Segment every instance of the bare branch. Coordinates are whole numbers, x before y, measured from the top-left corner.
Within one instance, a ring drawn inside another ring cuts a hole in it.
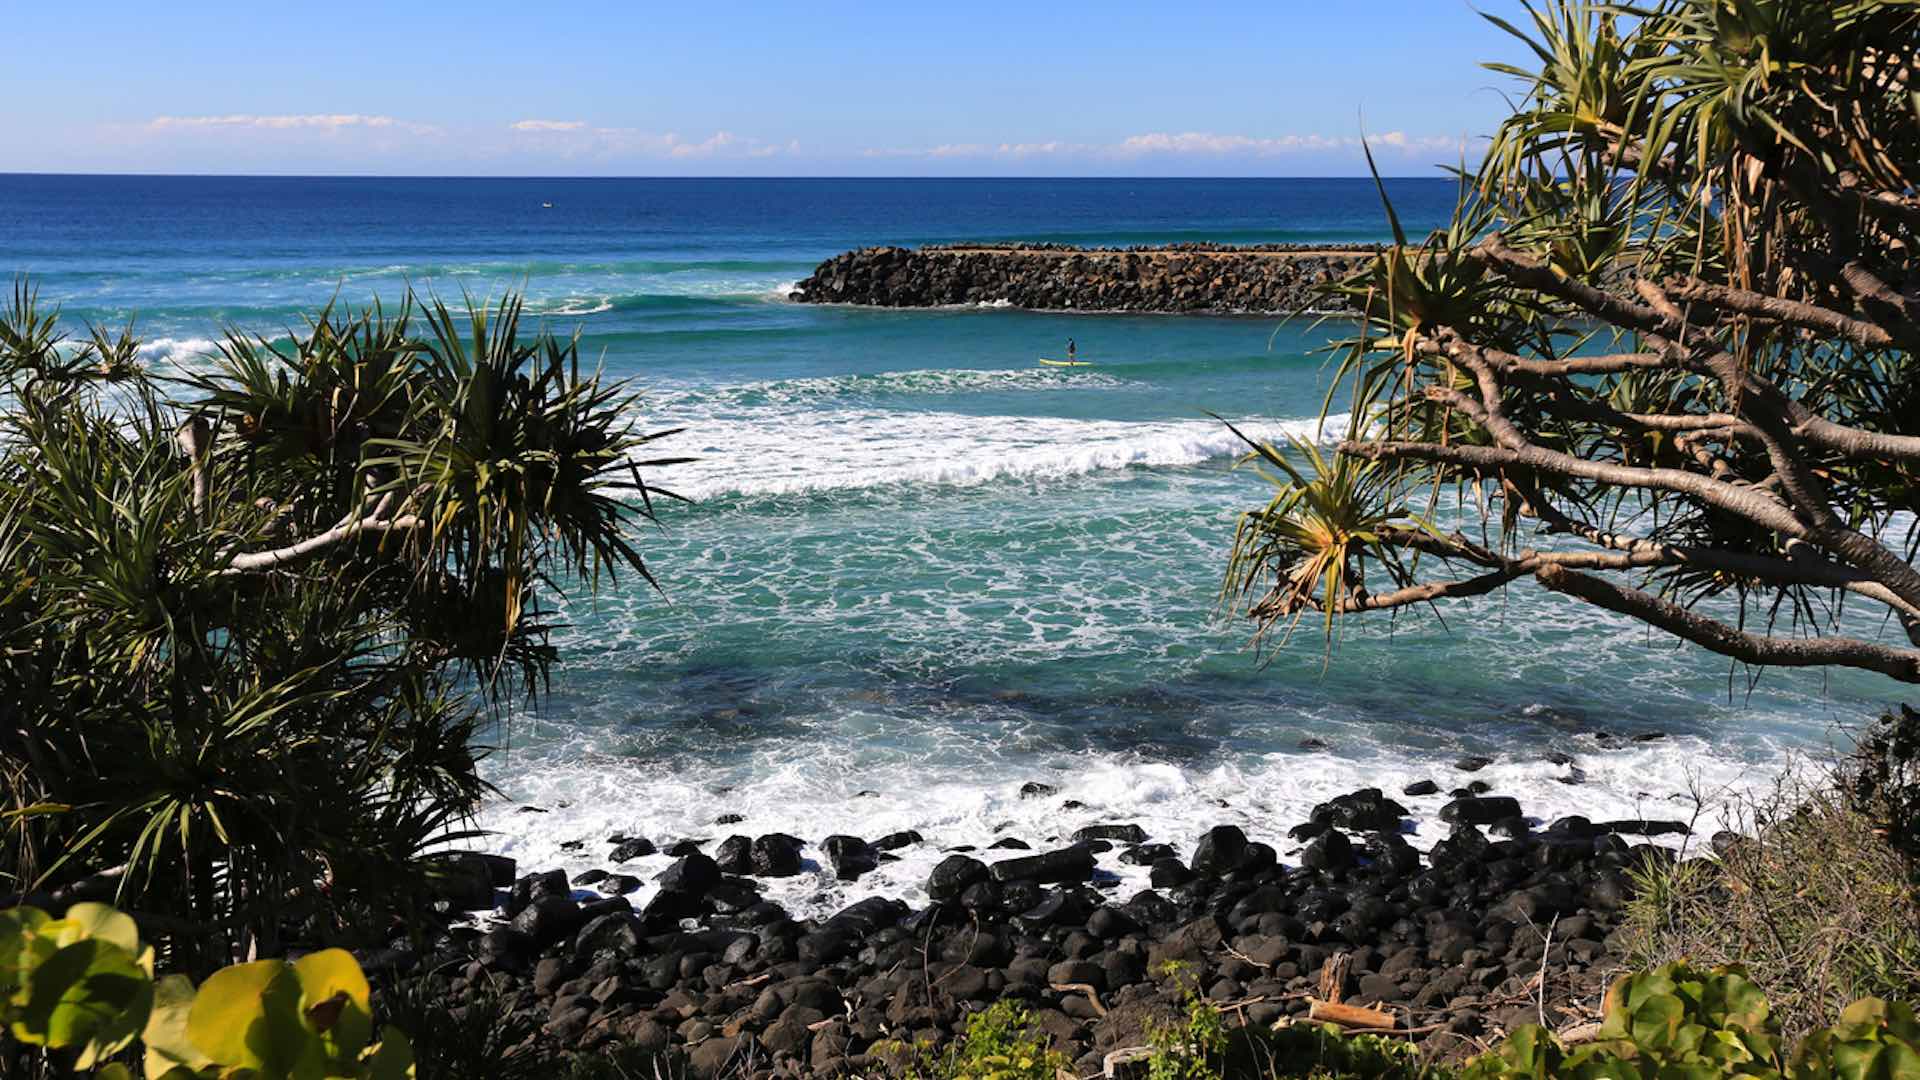
[[[1727,286],[1702,282],[1696,279],[1665,282],[1664,289],[1674,300],[1699,303],[1753,317],[1803,328],[1843,339],[1865,348],[1888,348],[1894,344],[1892,336],[1880,326],[1811,303],[1791,300]]]
[[[1780,638],[1751,634],[1641,591],[1555,565],[1542,566],[1534,575],[1546,588],[1643,621],[1720,654],[1754,665],[1793,666],[1844,666],[1876,671],[1903,682],[1920,683],[1920,650],[1898,649],[1851,637]]]

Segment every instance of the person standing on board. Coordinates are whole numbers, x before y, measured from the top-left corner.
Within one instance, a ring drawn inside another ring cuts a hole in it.
[[[1075,361],[1076,347],[1075,339],[1069,338],[1066,348],[1066,356],[1068,361],[1071,362]]]

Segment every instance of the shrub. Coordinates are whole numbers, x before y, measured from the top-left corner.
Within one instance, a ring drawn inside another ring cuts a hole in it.
[[[1867,998],[1847,1008],[1837,1026],[1812,1033],[1790,1058],[1764,993],[1734,966],[1705,972],[1680,963],[1622,978],[1611,990],[1598,1040],[1574,1049],[1565,1048],[1552,1033],[1532,1024],[1515,1032],[1498,1050],[1475,1059],[1464,1071],[1462,1080],[1601,1080],[1733,1077],[1777,1078],[1791,1075],[1795,1080],[1916,1080],[1920,1075],[1920,1030],[1907,1006]]]
[[[581,365],[577,341],[522,331],[517,297],[457,317],[437,303],[355,313],[328,308],[280,342],[230,332],[208,371],[183,381],[141,371],[133,332],[71,341],[23,282],[0,313],[0,700],[14,707],[0,733],[0,890],[55,895],[108,866],[125,869],[103,887],[123,906],[168,917],[174,961],[206,971],[239,954],[275,955],[284,930],[331,942],[365,913],[385,915],[432,899],[415,857],[454,837],[486,789],[475,769],[474,736],[517,698],[540,693],[555,657],[548,601],[561,582],[647,569],[625,533],[653,505],[634,456],[653,436],[634,430],[634,395]]]
[[[1226,1077],[1291,1078],[1322,1080],[1347,1077],[1356,1080],[1450,1080],[1452,1071],[1425,1059],[1410,1041],[1375,1034],[1348,1035],[1335,1025],[1315,1023],[1282,1024],[1270,1030],[1250,1026],[1230,1027],[1220,1007],[1199,995],[1187,967],[1175,964],[1163,970],[1183,996],[1184,1017],[1176,1024],[1148,1027],[1151,1053],[1147,1063],[1149,1080],[1221,1080]]]
[[[368,984],[357,962],[342,949],[316,951],[293,962],[265,960],[222,968],[196,989],[184,975],[154,976],[154,949],[142,944],[133,919],[105,905],[83,902],[57,921],[35,908],[22,907],[0,912],[0,1017],[18,1042],[43,1049],[60,1068],[95,1069],[103,1080],[126,1080],[133,1075],[123,1061],[108,1061],[141,1041],[147,1080],[186,1080],[243,1075],[255,1080],[347,1080],[396,1080],[414,1075],[411,1051],[405,1036],[387,1027],[375,1043]]]
[[[874,1045],[873,1053],[881,1059],[891,1061],[901,1075],[919,1080],[1054,1080],[1069,1070],[1070,1063],[1064,1055],[1050,1049],[1048,1035],[1033,1024],[1031,1014],[1017,1002],[1001,1000],[968,1017],[963,1035],[942,1052],[927,1044],[909,1045],[898,1040]]]
[[[1920,712],[1904,704],[1887,713],[1858,737],[1854,754],[1840,766],[1840,779],[1856,810],[1871,817],[1884,831],[1889,843],[1911,861],[1920,858]]]
[[[1887,844],[1874,823],[1835,789],[1786,779],[1771,797],[1744,805],[1739,812],[1741,838],[1722,843],[1716,859],[1649,860],[1638,874],[1638,894],[1628,907],[1623,941],[1634,967],[1652,967],[1685,959],[1708,965],[1739,964],[1771,999],[1782,1027],[1793,1037],[1834,1022],[1848,1002],[1871,996],[1911,1001],[1920,996],[1920,905],[1902,857]]]

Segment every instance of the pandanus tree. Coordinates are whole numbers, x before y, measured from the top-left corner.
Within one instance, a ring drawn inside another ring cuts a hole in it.
[[[1532,25],[1494,21],[1523,41],[1535,64],[1490,66],[1523,82],[1479,169],[1464,171],[1453,221],[1416,243],[1392,220],[1396,243],[1333,291],[1360,314],[1358,333],[1337,345],[1339,382],[1353,397],[1346,436],[1325,452],[1255,448],[1277,471],[1273,502],[1241,518],[1226,588],[1264,633],[1310,616],[1332,635],[1339,618],[1479,596],[1521,581],[1633,618],[1749,665],[1846,665],[1920,683],[1920,572],[1914,564],[1920,494],[1920,190],[1920,5],[1911,0],[1673,0],[1649,6],[1549,0],[1526,6]]]
[[[633,390],[582,364],[578,342],[524,327],[518,297],[458,313],[409,295],[395,311],[324,309],[302,328],[271,338],[233,331],[196,372],[142,370],[132,331],[67,338],[24,281],[0,316],[0,823],[0,893],[98,887],[210,963],[230,952],[269,949],[287,928],[322,937],[419,894],[421,849],[456,837],[486,789],[475,767],[486,725],[543,690],[554,662],[555,594],[627,571],[653,580],[630,533],[661,494],[642,474],[672,459],[639,459],[664,432],[641,432]]]

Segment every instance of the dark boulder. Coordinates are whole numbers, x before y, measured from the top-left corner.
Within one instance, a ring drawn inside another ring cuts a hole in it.
[[[1138,824],[1097,824],[1084,827],[1072,834],[1075,841],[1094,840],[1106,840],[1139,845],[1147,839],[1147,833]]]
[[[1351,843],[1344,834],[1336,830],[1330,830],[1306,845],[1301,855],[1301,864],[1312,869],[1330,871],[1343,870],[1353,866],[1355,861]]]
[[[617,864],[631,861],[656,854],[655,844],[645,838],[627,838],[615,846],[609,856],[610,861]]]
[[[837,879],[845,881],[855,880],[878,866],[877,851],[862,839],[853,836],[835,835],[827,838],[821,843]]]
[[[798,874],[801,869],[800,851],[803,845],[799,839],[788,835],[775,833],[756,837],[748,850],[753,875],[765,877],[790,877]]]
[[[887,851],[896,850],[923,842],[924,838],[915,830],[906,830],[889,834],[873,841],[872,845],[876,850]]]
[[[1455,799],[1444,806],[1440,812],[1441,820],[1450,823],[1487,824],[1507,818],[1521,816],[1521,807],[1515,798],[1503,796],[1482,797],[1478,796],[1468,796]]]
[[[721,870],[712,858],[696,851],[678,859],[655,879],[662,889],[682,892],[696,896],[702,895],[721,881]]]
[[[715,848],[713,859],[720,870],[724,873],[737,875],[750,873],[752,868],[750,856],[751,838],[740,835],[733,835],[725,839]]]
[[[970,885],[987,879],[989,872],[984,863],[965,855],[950,855],[939,863],[931,873],[926,887],[929,897],[937,901],[955,899]]]
[[[1313,808],[1309,818],[1313,822],[1356,831],[1386,831],[1397,830],[1408,812],[1404,806],[1387,798],[1379,788],[1369,788],[1338,796]]]
[[[1233,871],[1243,862],[1246,856],[1248,841],[1243,831],[1236,826],[1224,825],[1211,828],[1198,842],[1190,864],[1194,874],[1216,876]]]
[[[994,863],[989,869],[994,880],[1001,882],[1027,880],[1042,884],[1086,881],[1092,876],[1094,865],[1093,854],[1083,847],[1070,847],[1036,855],[1013,858]]]

